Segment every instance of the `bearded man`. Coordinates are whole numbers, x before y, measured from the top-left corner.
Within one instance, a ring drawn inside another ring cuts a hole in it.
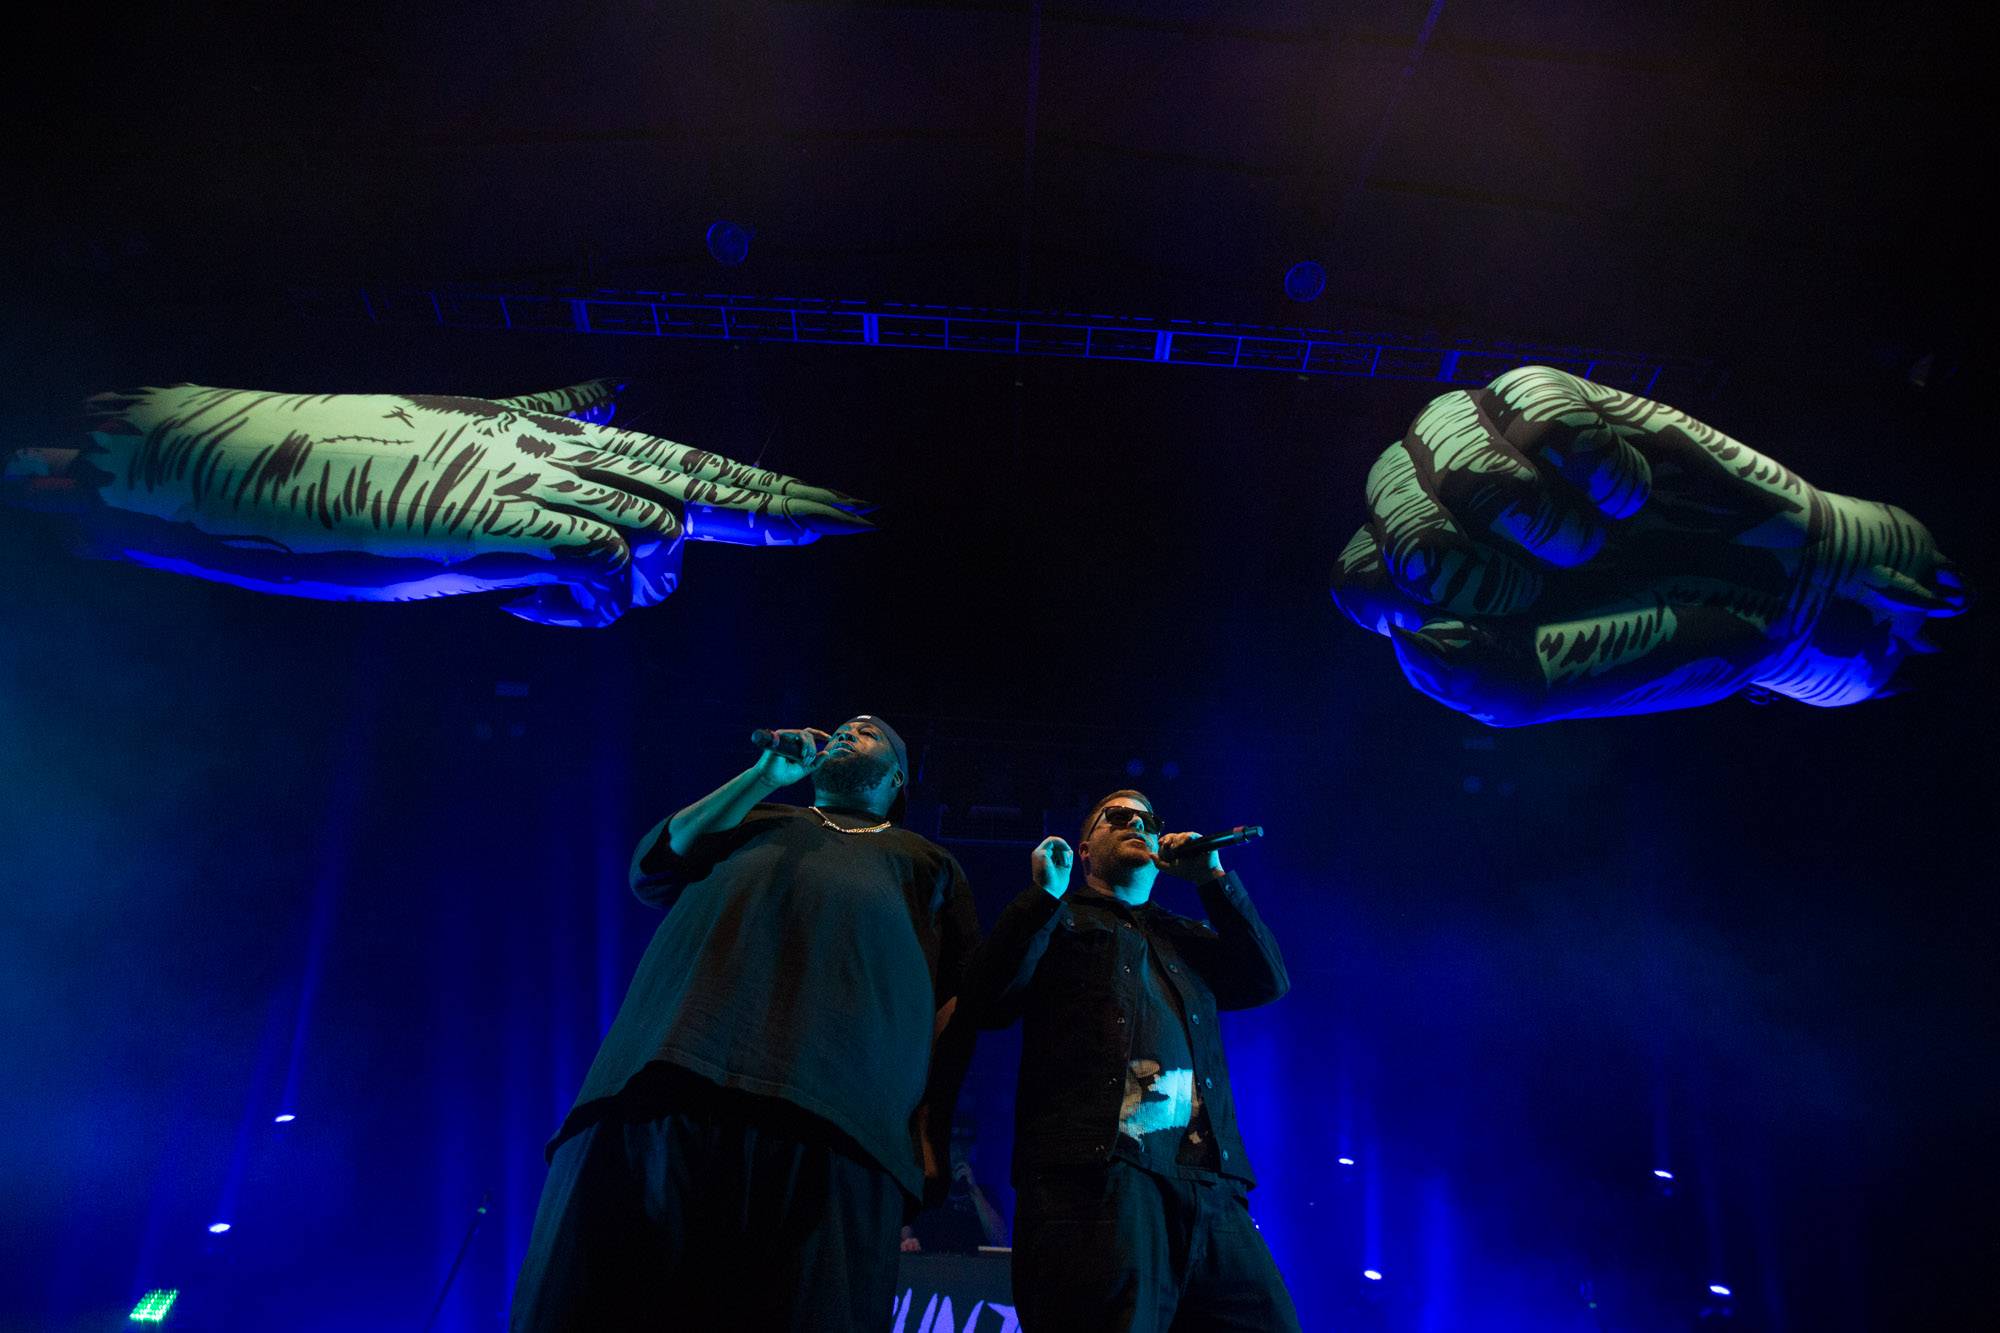
[[[748,769],[655,827],[636,849],[631,882],[642,902],[668,908],[571,1110],[549,1148],[550,1171],[515,1294],[511,1328],[518,1331],[648,1328],[878,1329],[894,1299],[900,1225],[922,1195],[948,1132],[949,1102],[970,1052],[967,1023],[948,1027],[964,962],[978,941],[977,919],[961,868],[947,852],[901,826],[909,768],[905,743],[882,718],[862,715],[828,734],[812,727],[785,731]],[[780,788],[810,778],[815,800],[805,808],[767,802]]]

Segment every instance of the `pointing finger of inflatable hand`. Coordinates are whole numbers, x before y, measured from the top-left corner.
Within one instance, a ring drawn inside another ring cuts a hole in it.
[[[812,499],[739,487],[723,488],[713,481],[692,477],[663,466],[598,449],[560,455],[550,461],[561,469],[620,491],[635,493],[660,504],[686,508],[702,515],[699,522],[685,523],[689,536],[699,540],[739,541],[746,544],[801,545],[820,535],[871,530],[874,525],[850,512]]]
[[[682,537],[685,528],[675,505],[652,499],[600,472],[554,469],[541,474],[526,492],[545,505],[578,511],[622,529],[637,530],[663,538]]]
[[[799,502],[763,497],[735,505],[689,503],[686,518],[689,539],[746,545],[789,546],[810,544],[823,536],[873,530],[873,524],[845,512],[816,506],[802,513],[789,512]]]
[[[853,511],[869,507],[865,501],[829,488],[812,485],[794,477],[748,465],[708,451],[661,438],[586,424],[579,427],[592,444],[638,462],[646,463],[724,487],[817,502],[832,509]]]

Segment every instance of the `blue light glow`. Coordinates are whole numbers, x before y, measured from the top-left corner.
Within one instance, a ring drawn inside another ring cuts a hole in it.
[[[1733,1294],[1729,1287],[1719,1284],[1710,1284],[1708,1290],[1715,1295],[1727,1297]]]
[[[1337,1159],[1337,1163],[1345,1167],[1350,1167],[1355,1165],[1355,1159],[1343,1156]]]
[[[231,1224],[227,1222],[217,1222],[210,1225],[208,1229],[210,1233],[219,1235],[228,1232],[231,1228]]]
[[[1664,1169],[1655,1169],[1652,1174],[1656,1177],[1663,1180],[1674,1180],[1674,1175],[1670,1170]]]
[[[1371,1281],[1382,1281],[1383,1275],[1380,1271],[1372,1269],[1367,1269],[1362,1271],[1362,1276]]]
[[[293,1113],[286,1113],[282,1113],[274,1117],[273,1123],[280,1124],[290,1123],[297,1118]]]

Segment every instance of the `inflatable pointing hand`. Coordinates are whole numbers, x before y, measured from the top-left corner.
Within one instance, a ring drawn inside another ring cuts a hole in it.
[[[504,609],[535,622],[576,626],[605,626],[630,607],[657,603],[676,588],[684,539],[790,546],[869,527],[855,498],[670,441],[577,419],[608,416],[614,385],[596,382],[506,401],[422,395],[296,395],[182,385],[91,399],[93,446],[82,450],[22,450],[7,461],[7,492],[16,502],[77,512],[88,552],[274,593],[330,600],[395,601],[506,589],[527,590]]]
[[[1927,620],[1964,612],[1968,592],[1923,525],[1898,507],[1820,491],[1786,468],[1676,410],[1543,366],[1510,371],[1483,389],[1440,395],[1375,463],[1366,482],[1369,520],[1340,555],[1332,589],[1337,603],[1361,626],[1389,636],[1409,683],[1448,706],[1498,727],[1693,707],[1759,688],[1822,707],[1852,704],[1882,692],[1906,654],[1935,651],[1921,636]]]

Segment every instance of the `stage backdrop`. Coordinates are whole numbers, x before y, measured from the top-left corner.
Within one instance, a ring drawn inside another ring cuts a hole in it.
[[[880,530],[789,551],[691,544],[675,596],[592,633],[522,623],[471,597],[405,606],[322,605],[52,553],[31,521],[0,524],[1,1042],[0,1327],[69,1330],[117,1324],[147,1287],[180,1288],[188,1328],[421,1328],[451,1276],[436,1328],[491,1330],[500,1319],[543,1176],[542,1154],[657,920],[623,886],[630,845],[648,824],[744,765],[748,730],[880,711],[911,737],[928,819],[965,862],[986,921],[1024,884],[1027,848],[1114,785],[1145,788],[1178,825],[1264,823],[1268,839],[1231,856],[1282,943],[1295,985],[1284,1002],[1225,1021],[1244,1134],[1263,1179],[1252,1206],[1301,1306],[1326,1328],[1512,1333],[1576,1327],[1686,1327],[1726,1284],[1740,1324],[1825,1333],[1903,1326],[1915,1276],[1946,1291],[1985,1261],[1970,1215],[1991,1153],[1990,971],[1993,702],[1977,670],[1992,648],[1978,613],[1928,689],[1839,711],[1731,702],[1689,713],[1494,731],[1420,696],[1326,595],[1333,555],[1362,520],[1355,480],[1433,394],[1433,386],[1008,358],[173,320],[128,313],[17,342],[5,385],[11,430],[49,438],[93,388],[181,379],[327,393],[436,388],[491,395],[607,374],[629,382],[627,424],[870,497]],[[1961,464],[1984,427],[1978,397],[1911,399],[1898,381],[1747,368],[1695,413],[1834,489],[1907,506],[1973,574],[1991,566],[1991,523]],[[979,1122],[978,1172],[1005,1213],[1016,1037],[986,1039],[967,1095]]]

